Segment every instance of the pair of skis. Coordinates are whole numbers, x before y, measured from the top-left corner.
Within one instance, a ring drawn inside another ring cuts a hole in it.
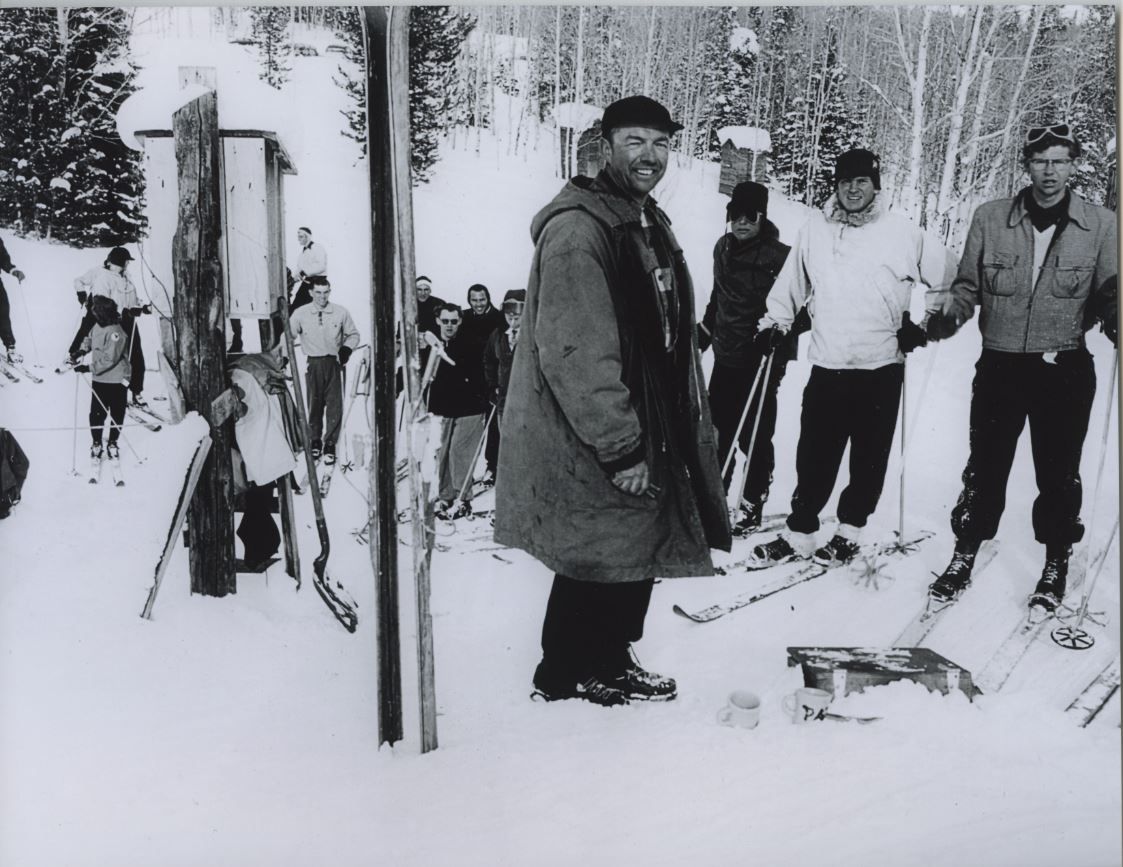
[[[903,543],[895,542],[882,543],[872,547],[850,563],[831,566],[810,562],[787,574],[756,589],[696,611],[688,611],[677,604],[672,607],[674,612],[696,623],[706,623],[761,601],[786,590],[821,577],[826,574],[862,559],[866,561],[868,570],[875,573],[885,561],[900,558],[914,553],[920,545],[935,535],[930,531],[923,531],[916,534]],[[744,567],[750,570],[757,569],[771,569],[783,564],[749,564]]]
[[[321,498],[326,498],[330,492],[331,483],[336,463],[326,463],[320,458],[315,458],[313,464],[316,482]],[[306,472],[300,483],[300,489],[297,493],[303,493],[308,487],[313,477]]]
[[[91,457],[91,466],[88,481],[91,485],[100,483],[102,468],[104,463],[109,463],[114,484],[117,487],[123,487],[125,483],[123,475],[119,456],[111,458],[105,456],[103,451],[101,456],[95,457]]]
[[[19,363],[13,362],[0,355],[0,371],[6,379],[12,382],[19,382],[22,376],[23,377],[34,383],[42,383],[43,379],[35,374],[24,365]]]

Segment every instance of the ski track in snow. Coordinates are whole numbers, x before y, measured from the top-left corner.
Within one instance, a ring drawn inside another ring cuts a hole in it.
[[[53,372],[79,318],[70,282],[102,255],[5,234],[9,250],[29,279],[8,289],[20,350],[47,370],[43,385],[6,383],[0,391],[0,423],[13,428],[32,463],[22,503],[0,526],[0,863],[15,865],[474,865],[764,864],[771,865],[1107,865],[1120,863],[1119,697],[1084,731],[1062,710],[1118,649],[1118,553],[1111,554],[1091,606],[1111,614],[1091,652],[1065,652],[1046,639],[1033,647],[1002,693],[973,702],[902,683],[837,700],[833,711],[883,717],[875,724],[790,725],[779,701],[801,683],[798,669],[786,668],[787,646],[886,646],[924,602],[927,585],[952,553],[948,518],[966,456],[969,388],[979,345],[977,327],[909,358],[909,426],[919,414],[908,470],[907,528],[937,531],[914,556],[889,566],[875,590],[842,569],[704,626],[676,617],[670,606],[701,607],[768,581],[763,572],[657,583],[639,654],[645,665],[679,679],[677,702],[606,710],[573,702],[549,704],[528,700],[551,573],[520,551],[460,553],[488,538],[480,520],[438,540],[432,587],[440,748],[419,756],[409,525],[399,529],[405,741],[392,749],[377,746],[375,603],[369,551],[349,533],[365,521],[366,470],[338,473],[325,506],[333,541],[329,569],[357,597],[361,625],[353,637],[338,627],[310,585],[317,538],[308,497],[296,499],[305,585],[299,593],[279,563],[262,575],[240,575],[237,595],[220,600],[189,595],[186,551],[178,545],[150,622],[139,618],[193,444],[191,423],[155,433],[130,425],[121,452],[127,487],[85,484],[88,437],[80,431],[71,477],[72,419],[88,413],[89,390]],[[504,132],[475,139],[462,130],[444,149],[433,182],[415,190],[418,271],[433,278],[435,295],[464,304],[468,284],[484,282],[495,297],[525,284],[530,255],[529,219],[558,190],[547,129],[536,153],[509,155]],[[328,252],[335,300],[349,307],[367,341],[369,268],[366,175],[354,143],[338,134],[343,97],[330,81],[339,57],[293,58],[292,113],[275,123],[300,172],[286,180],[286,226],[311,225]],[[1029,524],[1035,485],[1025,436],[1012,474],[999,557],[924,642],[969,670],[980,669],[1020,615],[1043,560]],[[723,228],[715,165],[700,171],[675,164],[658,191],[693,268],[699,313],[709,296],[711,247]],[[247,49],[206,39],[204,25],[189,39],[137,37],[147,82],[191,63],[218,66],[220,101],[250,100],[256,78]],[[783,510],[792,490],[801,391],[810,369],[804,358],[792,364],[780,393],[776,474],[769,511]],[[1089,336],[1101,383],[1084,455],[1086,524],[1090,516],[1111,349],[1099,333]],[[763,696],[762,722],[755,731],[723,728],[713,720],[729,692],[742,687]],[[868,537],[886,537],[897,527],[897,450]],[[1093,533],[1106,534],[1117,504],[1117,462],[1109,455]],[[774,194],[771,215],[790,240],[807,210]],[[140,319],[149,364],[155,366],[155,316]],[[940,365],[921,399],[926,364]],[[159,374],[151,371],[148,398],[162,391]],[[747,555],[747,539],[722,559]],[[356,410],[349,432],[365,430]]]

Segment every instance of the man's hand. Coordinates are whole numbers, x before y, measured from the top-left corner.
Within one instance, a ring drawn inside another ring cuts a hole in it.
[[[701,322],[696,326],[697,340],[700,352],[704,353],[708,349],[712,342],[710,333]]]
[[[82,363],[74,366],[74,371],[81,373],[89,373],[90,369],[89,365]]]
[[[25,278],[25,273],[18,269],[12,269],[10,273],[21,283]]]
[[[1111,342],[1113,346],[1117,346],[1118,330],[1118,322],[1113,318],[1105,318],[1102,323],[1102,328],[1105,335]]]
[[[774,325],[760,330],[753,339],[753,344],[756,349],[763,354],[770,354],[774,351],[776,347],[782,343],[786,336],[785,332],[778,327]]]
[[[926,346],[928,338],[924,329],[912,322],[910,313],[905,310],[902,325],[896,333],[900,350],[905,356],[919,347]]]
[[[345,367],[352,353],[352,349],[345,345],[344,345],[339,348],[338,355],[339,364],[343,367]]]
[[[77,297],[80,304],[84,306],[86,304],[88,296],[87,292],[83,291],[77,291]]]
[[[643,495],[647,492],[650,485],[650,477],[647,463],[645,459],[633,467],[616,472],[611,479],[612,484],[621,491],[630,495],[639,496]]]

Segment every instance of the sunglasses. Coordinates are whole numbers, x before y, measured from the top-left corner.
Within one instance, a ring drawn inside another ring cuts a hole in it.
[[[747,213],[741,213],[736,215],[731,218],[730,222],[735,223],[744,220],[754,224],[760,221],[763,215],[758,211],[752,211]]]
[[[459,318],[447,319],[449,318],[439,318],[438,321],[442,324],[454,325],[459,323]]]
[[[1056,124],[1048,126],[1033,127],[1028,130],[1026,136],[1026,144],[1033,144],[1048,136],[1071,142],[1076,142],[1068,124]]]

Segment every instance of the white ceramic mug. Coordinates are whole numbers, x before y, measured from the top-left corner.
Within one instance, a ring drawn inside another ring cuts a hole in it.
[[[752,729],[756,727],[759,721],[761,700],[757,695],[751,692],[743,690],[738,690],[731,693],[726,706],[719,710],[716,720],[722,725]]]
[[[803,687],[784,697],[782,704],[784,709],[792,719],[793,723],[800,724],[816,720],[822,720],[833,698],[832,692],[820,689]]]

